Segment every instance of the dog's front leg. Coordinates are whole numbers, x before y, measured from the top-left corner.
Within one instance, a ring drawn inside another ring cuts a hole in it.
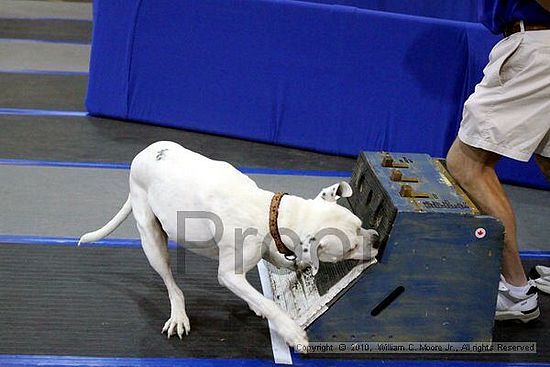
[[[267,299],[263,295],[250,285],[245,276],[246,272],[255,266],[261,258],[261,253],[258,257],[255,251],[247,251],[246,245],[243,254],[236,255],[234,248],[230,247],[220,248],[218,279],[221,285],[226,287],[239,297],[248,303],[250,308],[259,315],[268,318],[274,327],[276,332],[282,336],[286,343],[292,346],[307,346],[308,342],[306,332],[280,308],[271,300]]]

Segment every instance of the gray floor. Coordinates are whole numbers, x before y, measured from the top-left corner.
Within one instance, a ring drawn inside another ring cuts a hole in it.
[[[128,162],[140,151],[153,142],[161,140],[169,140],[177,142],[192,150],[214,159],[227,161],[237,166],[282,168],[289,169],[309,170],[352,171],[355,162],[353,158],[339,157],[259,143],[149,125],[129,122],[87,117],[60,117],[0,115],[0,158],[75,161]],[[42,101],[41,96],[35,98]],[[0,96],[4,93],[0,90]]]
[[[5,71],[29,71],[27,70],[50,72],[58,71],[69,72],[87,72],[89,68],[90,45],[92,25],[91,21],[92,11],[91,2],[83,3],[15,0],[0,0],[0,56],[0,70]],[[75,42],[80,44],[71,44]]]
[[[20,40],[6,40],[4,39],[0,41],[0,70],[23,71],[32,70],[39,71],[88,72],[89,67],[90,49],[90,45],[83,45],[63,43],[41,42],[22,39]]]
[[[247,306],[245,302],[218,284],[216,274],[217,262],[178,249],[171,251],[175,279],[185,294],[186,309],[191,325],[191,333],[182,340],[174,336],[169,340],[160,331],[170,314],[170,304],[163,282],[149,265],[141,249],[84,247],[15,245],[1,244],[0,251],[0,324],[4,326],[0,331],[0,355],[46,355],[55,356],[195,358],[256,358],[269,360],[272,356],[267,321],[257,316]],[[253,286],[260,287],[258,272],[251,271],[247,276]]]
[[[0,86],[8,86],[5,88],[0,88],[0,108],[40,109],[45,110],[78,111],[85,111],[84,102],[88,80],[87,76],[77,75],[41,75],[21,73],[0,73]]]
[[[550,191],[534,190],[516,186],[506,185],[505,189],[511,201],[516,214],[518,238],[520,249],[539,250],[550,251]]]
[[[92,20],[92,5],[90,0],[83,3],[65,2],[66,3],[42,1],[22,0],[0,0],[0,18],[11,19],[53,19],[76,20]]]
[[[20,39],[39,40],[60,42],[89,44],[91,42],[92,22],[88,21],[57,19],[0,19],[0,39]]]

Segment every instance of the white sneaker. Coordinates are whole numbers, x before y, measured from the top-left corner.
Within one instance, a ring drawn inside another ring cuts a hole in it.
[[[501,274],[501,279],[498,292],[496,310],[496,315],[495,319],[498,321],[509,320],[518,320],[526,323],[540,317],[540,310],[538,306],[538,296],[536,288],[533,286],[532,281],[528,281],[531,286],[525,294],[520,294],[512,293],[505,283],[504,277]]]
[[[539,265],[534,267],[530,270],[529,277],[531,281],[533,281],[535,286],[541,291],[545,293],[550,294],[550,267],[549,267]]]

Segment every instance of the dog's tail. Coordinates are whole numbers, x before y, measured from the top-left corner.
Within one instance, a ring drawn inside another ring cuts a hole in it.
[[[95,231],[87,233],[82,235],[78,243],[78,247],[82,243],[92,242],[100,240],[107,236],[115,230],[128,216],[132,210],[130,193],[127,200],[123,206],[117,214],[105,225],[101,228]]]

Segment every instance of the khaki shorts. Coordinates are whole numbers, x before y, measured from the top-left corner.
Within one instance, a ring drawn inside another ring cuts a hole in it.
[[[488,64],[484,70],[484,78],[476,87],[474,92],[464,104],[463,117],[458,135],[460,140],[468,145],[497,153],[521,161],[528,161],[534,152],[550,158],[550,30],[518,32],[500,41],[491,51]]]

